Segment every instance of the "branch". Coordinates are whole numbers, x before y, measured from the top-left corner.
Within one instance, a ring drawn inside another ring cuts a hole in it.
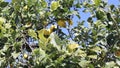
[[[70,28],[68,26],[68,29],[67,29],[70,37],[73,41],[72,34],[70,31]]]
[[[118,35],[120,39],[120,34],[118,24],[117,26],[117,21],[111,16],[111,12],[110,11],[110,15],[116,28],[116,30],[118,34]]]

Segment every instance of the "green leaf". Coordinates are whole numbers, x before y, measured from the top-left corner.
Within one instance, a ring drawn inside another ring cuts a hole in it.
[[[51,9],[52,11],[55,10],[60,6],[59,1],[52,1],[51,4]]]
[[[20,54],[20,51],[19,53],[13,52],[12,55],[15,60]]]
[[[37,35],[35,31],[36,30],[29,29],[28,32],[29,35],[34,38],[37,39]]]
[[[86,57],[87,56],[86,52],[80,49],[76,51],[77,55],[76,56]]]
[[[47,7],[47,2],[43,0],[41,3],[42,7],[45,8]]]
[[[86,68],[89,64],[91,61],[88,61],[83,59],[84,60],[80,60],[82,61],[78,64],[83,68]]]
[[[107,18],[106,14],[105,13],[102,9],[98,9],[96,12],[96,16],[98,20],[103,20]]]
[[[105,66],[105,68],[112,68],[117,64],[113,61],[109,61],[111,62],[107,62]]]
[[[97,59],[97,55],[89,55],[88,57],[92,59]]]
[[[90,50],[94,52],[101,52],[102,50],[100,47],[96,46],[95,46],[90,49]]]
[[[5,18],[1,17],[0,18],[0,25],[4,23],[6,20]]]
[[[95,5],[98,6],[100,5],[101,0],[92,0]]]
[[[6,30],[7,29],[11,28],[11,24],[10,23],[6,23],[5,26]]]
[[[10,3],[6,2],[1,2],[0,5],[0,7],[5,7]]]

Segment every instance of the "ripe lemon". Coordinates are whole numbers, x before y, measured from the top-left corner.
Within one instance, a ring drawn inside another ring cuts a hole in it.
[[[24,10],[27,10],[28,8],[27,4],[26,6],[23,7]]]
[[[27,54],[23,54],[23,56],[25,59],[29,57],[28,56]]]
[[[51,25],[50,30],[52,32],[58,27],[55,25]]]
[[[66,25],[65,20],[61,19],[62,20],[58,20],[58,22],[57,22],[60,27],[64,27],[65,29]]]

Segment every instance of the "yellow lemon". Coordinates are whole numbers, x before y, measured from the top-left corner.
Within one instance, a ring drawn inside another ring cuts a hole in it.
[[[69,25],[73,25],[73,21],[70,19],[67,20]]]
[[[50,30],[52,32],[58,27],[55,25],[51,25]]]
[[[25,59],[29,57],[28,56],[27,54],[23,54],[23,56]]]
[[[62,20],[58,20],[58,22],[57,22],[60,27],[64,27],[65,29],[66,25],[65,20],[61,19]]]
[[[28,8],[27,4],[26,6],[23,7],[24,10],[27,10]]]

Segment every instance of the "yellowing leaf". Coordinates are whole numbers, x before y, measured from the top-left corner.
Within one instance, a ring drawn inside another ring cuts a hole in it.
[[[65,20],[61,19],[62,20],[58,20],[58,22],[57,22],[60,27],[64,27],[65,29],[66,25]]]
[[[44,31],[44,35],[50,35],[51,34],[51,30],[49,29],[45,29]]]
[[[38,31],[38,36],[41,42],[44,43],[47,41],[47,38],[44,37],[44,33],[45,29],[40,29],[42,30]]]
[[[68,20],[67,20],[69,25],[73,25],[73,21],[70,19]]]
[[[55,10],[60,6],[59,1],[52,1],[51,4],[51,10]]]

